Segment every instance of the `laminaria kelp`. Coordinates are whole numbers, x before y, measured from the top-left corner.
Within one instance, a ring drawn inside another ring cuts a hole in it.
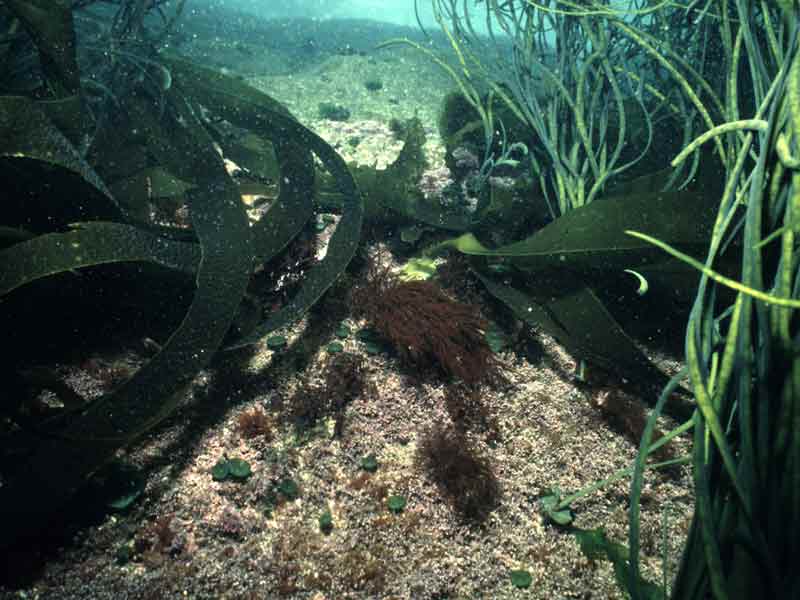
[[[21,396],[7,402],[1,504],[5,516],[4,543],[35,527],[119,449],[172,413],[186,384],[221,350],[244,347],[303,315],[337,278],[352,257],[359,241],[363,209],[358,188],[344,162],[323,140],[295,120],[279,103],[234,79],[177,58],[145,53],[142,48],[155,42],[142,29],[146,3],[123,3],[111,23],[113,65],[102,64],[106,78],[85,84],[78,65],[78,47],[70,2],[8,2],[1,16],[11,39],[3,59],[10,65],[33,58],[40,62],[39,79],[26,95],[14,81],[5,82],[10,92],[0,98],[0,170],[7,185],[0,259],[0,296],[12,299],[17,290],[58,275],[79,276],[77,269],[134,262],[154,264],[175,272],[193,279],[193,294],[182,320],[147,363],[114,390],[90,401],[79,397],[59,398],[62,407],[37,420],[25,411]],[[309,269],[292,299],[265,320],[231,338],[229,331],[243,301],[252,274],[294,239],[313,215],[314,155],[325,166],[343,199],[340,218],[324,259]],[[223,156],[229,143],[213,125],[222,120],[270,141],[279,170],[279,191],[265,217],[250,226],[238,185],[226,169]],[[185,193],[189,221],[185,226],[152,224],[137,217],[146,201],[173,194],[176,187]],[[115,79],[125,70],[137,74],[121,93],[113,88]],[[103,87],[104,101],[89,102],[84,96],[84,89]],[[118,202],[111,190],[127,190],[127,205]],[[147,184],[138,197],[129,191],[138,180]],[[88,78],[101,68],[90,61]]]

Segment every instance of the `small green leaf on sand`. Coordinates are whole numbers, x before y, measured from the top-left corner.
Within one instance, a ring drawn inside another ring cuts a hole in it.
[[[515,587],[519,589],[526,589],[531,585],[532,581],[532,576],[528,571],[524,570],[514,570],[510,572],[510,577],[512,584]]]
[[[228,461],[229,469],[229,476],[234,479],[243,480],[249,477],[252,473],[251,468],[248,462],[239,458],[233,458]]]
[[[540,505],[543,512],[547,519],[560,526],[567,526],[573,521],[574,515],[569,507],[558,508],[558,506],[561,501],[561,496],[557,489],[540,498]]]
[[[248,462],[239,458],[221,459],[212,467],[211,472],[213,480],[218,481],[224,481],[230,479],[241,481],[246,480],[252,473],[251,468]]]
[[[222,481],[228,478],[230,471],[230,463],[226,460],[222,459],[217,462],[211,470],[212,477],[214,481]]]
[[[431,278],[436,272],[436,263],[433,259],[423,258],[412,258],[403,266],[400,272],[400,278],[405,281],[418,280],[425,280]]]
[[[329,510],[325,510],[320,516],[318,520],[319,525],[320,529],[323,533],[328,533],[332,530],[333,526],[332,514]]]
[[[360,464],[362,469],[369,472],[373,472],[377,471],[378,467],[378,462],[375,454],[370,454],[364,457],[363,457]]]
[[[569,525],[573,521],[574,517],[572,511],[568,509],[563,509],[565,510],[555,511],[548,513],[548,517],[555,523],[558,525],[565,526]]]
[[[287,500],[291,501],[295,500],[299,497],[300,493],[299,488],[297,484],[292,478],[287,478],[282,480],[278,486],[278,490]]]
[[[397,514],[403,511],[407,503],[405,497],[400,495],[391,495],[387,501],[387,505],[390,511]]]

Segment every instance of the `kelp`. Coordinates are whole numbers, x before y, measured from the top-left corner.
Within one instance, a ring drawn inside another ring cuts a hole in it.
[[[147,222],[148,206],[140,201],[145,196],[149,196],[155,205],[164,206],[168,200],[174,204],[173,208],[177,208],[179,202],[191,188],[191,184],[178,178],[162,167],[147,167],[137,171],[133,174],[109,183],[109,187],[115,199],[126,211],[131,218]]]
[[[79,96],[80,86],[79,70],[75,51],[76,47],[76,40],[74,31],[72,9],[68,0],[9,0],[6,4],[14,16],[19,19],[34,42],[38,51],[43,86],[41,106],[71,141],[77,142],[80,134],[82,117],[81,101]]]
[[[120,387],[98,399],[66,409],[16,436],[13,465],[6,460],[0,506],[8,520],[1,543],[6,543],[38,525],[119,449],[168,416],[180,400],[182,390],[219,350],[241,305],[252,271],[284,248],[300,231],[313,213],[312,197],[314,172],[312,150],[329,170],[344,200],[342,217],[330,241],[327,257],[311,269],[290,304],[228,347],[250,345],[272,330],[298,318],[313,305],[348,264],[359,240],[363,208],[358,188],[342,160],[323,140],[302,126],[279,103],[233,79],[175,58],[163,60],[172,73],[172,84],[157,101],[143,93],[126,98],[127,117],[133,122],[164,177],[179,182],[188,205],[191,230],[146,226],[117,204],[105,183],[32,99],[0,97],[0,124],[3,130],[0,165],[8,173],[20,174],[24,186],[35,181],[23,173],[49,174],[50,184],[67,176],[74,184],[67,199],[35,190],[41,205],[18,199],[20,214],[31,208],[45,211],[61,204],[85,203],[75,224],[70,218],[59,219],[49,231],[41,226],[0,252],[0,296],[38,279],[94,265],[124,262],[149,262],[195,275],[195,290],[187,314],[155,355]],[[250,227],[238,187],[227,172],[205,122],[198,117],[204,110],[267,138],[273,145],[281,173],[280,193],[263,220]],[[16,229],[25,219],[18,218],[10,227]],[[153,110],[162,101],[164,110]]]
[[[39,235],[28,240],[14,244],[0,255],[3,265],[0,269],[0,297],[17,288],[42,278],[64,272],[97,265],[124,262],[151,262],[172,269],[193,273],[197,271],[201,257],[200,248],[197,244],[166,239],[133,226],[120,223],[98,221],[75,224],[73,231]]]
[[[355,188],[343,162],[324,141],[296,121],[280,103],[236,79],[178,58],[164,56],[163,60],[172,73],[174,82],[191,101],[205,107],[234,124],[272,141],[282,179],[278,198],[270,208],[268,214],[253,227],[254,253],[256,262],[265,262],[275,255],[293,239],[313,214],[313,193],[314,171],[311,150],[315,152],[334,175],[334,181],[348,202],[352,202]],[[357,206],[354,216],[360,230]],[[350,221],[349,212],[346,222]]]
[[[537,274],[537,280],[526,286],[512,286],[485,272],[478,266],[475,272],[489,293],[508,306],[516,317],[530,326],[539,328],[555,338],[572,354],[609,372],[616,373],[641,385],[656,386],[665,383],[668,378],[647,357],[605,306],[595,290],[574,277],[553,272]],[[692,407],[676,399],[667,405],[666,412],[679,419],[686,419],[692,414]]]
[[[252,266],[247,219],[234,183],[227,177],[221,159],[209,146],[204,158],[217,160],[210,163],[195,162],[191,178],[197,186],[188,196],[193,227],[202,254],[195,277],[196,289],[190,308],[183,321],[156,356],[147,363],[129,380],[114,392],[46,424],[47,437],[33,445],[24,462],[26,468],[9,479],[1,498],[4,514],[26,516],[13,521],[21,527],[62,503],[84,479],[107,461],[117,447],[128,442],[167,415],[177,402],[176,394],[210,360],[234,317],[247,284]],[[37,260],[30,252],[39,250],[39,257],[54,257],[60,254],[60,239],[33,239],[20,249],[13,245],[3,252],[0,261],[3,271],[19,268],[21,262]],[[117,245],[127,238],[104,237],[106,254],[120,253]],[[186,145],[182,150],[203,155],[197,148]],[[20,532],[13,526],[9,535]],[[193,130],[198,132],[202,129],[194,123]],[[33,247],[35,243],[45,246],[41,249]],[[15,260],[20,252],[23,260]],[[74,243],[67,245],[74,251]]]
[[[248,177],[256,179],[261,182],[278,182],[279,170],[276,157],[272,145],[262,137],[249,132],[243,135],[235,137],[228,135],[220,135],[217,140],[223,151],[224,155],[234,162],[237,166],[245,171]]]
[[[515,267],[530,272],[553,267],[580,271],[636,268],[664,260],[663,255],[646,242],[624,234],[626,229],[642,231],[661,239],[669,239],[671,244],[688,250],[701,251],[706,247],[714,216],[714,206],[704,195],[685,192],[665,192],[605,198],[565,214],[524,240],[493,249],[485,248],[470,234],[452,242],[459,251],[472,255],[506,257]]]
[[[629,379],[654,385],[664,385],[668,378],[656,368],[607,309],[602,299],[609,281],[614,281],[625,270],[635,273],[645,281],[652,279],[654,288],[667,292],[672,285],[691,290],[697,278],[691,271],[680,267],[643,241],[626,235],[627,224],[635,223],[646,231],[654,232],[689,252],[703,252],[713,223],[714,207],[702,195],[688,192],[634,193],[628,197],[606,198],[568,212],[524,240],[492,249],[485,246],[470,232],[428,248],[428,255],[450,248],[473,257],[471,264],[488,291],[511,308],[518,318],[551,334],[576,356]],[[690,414],[688,407],[670,404],[667,409],[684,418]],[[493,271],[499,262],[510,273],[498,280]]]
[[[47,86],[55,98],[60,98],[77,95],[80,87],[79,72],[75,50],[76,46],[71,6],[69,0],[7,0],[5,3],[15,16],[21,21],[35,43],[39,53],[40,63]]]
[[[271,99],[242,83],[180,59],[174,58],[167,61],[179,85],[186,84],[187,96],[235,124],[266,136],[274,141],[275,150],[283,172],[282,155],[293,146],[301,145],[313,151],[332,175],[343,200],[342,217],[329,241],[326,257],[306,273],[302,287],[286,307],[276,312],[253,332],[228,348],[236,348],[253,343],[268,333],[300,318],[334,282],[353,257],[359,241],[363,216],[363,204],[358,187],[342,158],[320,137],[297,122],[285,109],[276,107]],[[281,189],[281,194],[264,219],[260,221],[264,226],[254,228],[257,260],[265,261],[272,257],[295,236],[304,223],[300,222],[306,214],[303,209],[303,197],[310,206],[312,197],[302,182],[302,177],[313,177],[313,171],[305,170],[292,173]]]
[[[0,140],[0,173],[7,175],[4,179],[7,196],[4,203],[4,220],[22,224],[39,231],[87,218],[90,212],[94,218],[122,219],[122,212],[105,184],[92,167],[46,115],[40,103],[21,96],[0,96],[0,130],[4,133]],[[54,170],[64,170],[54,175],[59,177],[62,193],[81,188],[85,201],[71,203],[58,200],[52,186],[47,181]],[[38,206],[33,203],[40,198],[46,199],[47,205]]]

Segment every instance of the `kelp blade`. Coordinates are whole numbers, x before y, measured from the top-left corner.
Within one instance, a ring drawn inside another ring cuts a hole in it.
[[[198,187],[189,194],[189,207],[201,254],[196,277],[196,292],[185,318],[157,355],[117,390],[89,404],[82,410],[48,425],[47,436],[31,449],[31,453],[0,492],[0,507],[7,518],[3,541],[10,541],[30,527],[30,522],[39,522],[68,498],[75,489],[110,458],[115,450],[158,422],[172,410],[179,399],[178,393],[209,361],[221,343],[236,313],[250,276],[252,261],[248,221],[235,184],[229,177],[209,138],[191,113],[183,111],[182,116],[190,126],[182,130],[170,129],[168,145],[175,153],[162,155],[169,168]],[[157,122],[149,132],[153,138],[163,140],[166,134]]]
[[[75,222],[91,217],[109,220],[120,220],[122,213],[107,187],[94,170],[46,114],[41,104],[23,96],[0,96],[0,173],[9,174],[9,180],[5,185],[4,212],[6,225],[20,213],[26,214],[26,226],[36,231],[61,223]],[[57,189],[63,194],[75,194],[78,198],[73,202],[65,202],[52,192]],[[53,186],[55,177],[63,177],[57,188]],[[25,194],[18,193],[17,186],[25,186]]]
[[[74,232],[45,234],[14,245],[0,252],[0,297],[39,278],[86,267],[119,262],[151,262],[169,268],[191,273],[196,272],[200,261],[200,247],[193,243],[172,241],[125,224],[106,222],[88,222],[74,225]]]
[[[324,140],[294,119],[283,107],[267,96],[232,78],[173,57],[168,62],[176,80],[186,86],[187,92],[194,100],[239,126],[267,136],[276,144],[276,153],[281,143],[291,140],[313,151],[332,175],[339,191],[343,196],[343,213],[329,242],[326,257],[308,271],[299,290],[286,306],[272,315],[254,331],[242,339],[231,344],[228,348],[238,348],[257,342],[270,332],[302,317],[335,281],[352,259],[360,239],[364,208],[362,198],[355,181],[343,160]],[[282,218],[288,219],[293,206],[280,206],[281,211],[275,215],[270,214],[270,219],[279,224]],[[275,252],[274,246],[268,252]]]
[[[615,373],[640,385],[654,388],[668,382],[668,377],[654,366],[614,318],[590,287],[578,280],[551,272],[548,278],[543,276],[534,285],[523,290],[498,281],[478,269],[476,273],[489,292],[511,309],[517,318],[532,326],[541,328],[561,343],[572,354],[597,365],[607,371]],[[667,404],[666,412],[680,419],[687,419],[693,411],[690,406],[674,401]]]
[[[576,270],[619,270],[639,267],[663,260],[663,255],[644,242],[626,235],[626,229],[640,230],[679,248],[702,251],[707,246],[709,233],[714,221],[714,207],[709,200],[700,195],[683,192],[666,192],[615,198],[605,198],[568,212],[524,240],[494,249],[466,243],[468,238],[457,248],[467,254],[507,258],[517,268],[530,271],[555,267]]]

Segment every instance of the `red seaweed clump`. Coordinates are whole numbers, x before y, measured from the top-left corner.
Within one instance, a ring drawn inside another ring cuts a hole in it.
[[[438,486],[442,494],[463,518],[473,521],[480,522],[485,520],[490,512],[499,504],[501,493],[500,485],[489,458],[478,451],[463,432],[438,424],[421,436],[418,447],[417,461]]]
[[[261,408],[252,408],[254,409],[242,411],[237,418],[237,429],[240,435],[245,438],[250,439],[261,437],[268,441],[271,437],[271,428],[269,418]]]
[[[475,306],[453,300],[434,281],[402,281],[387,268],[372,263],[365,281],[354,290],[351,298],[354,312],[363,316],[380,335],[392,343],[404,365],[422,369],[433,367],[445,375],[455,377],[469,384],[476,384],[497,370],[497,363],[484,335],[486,323]]]

